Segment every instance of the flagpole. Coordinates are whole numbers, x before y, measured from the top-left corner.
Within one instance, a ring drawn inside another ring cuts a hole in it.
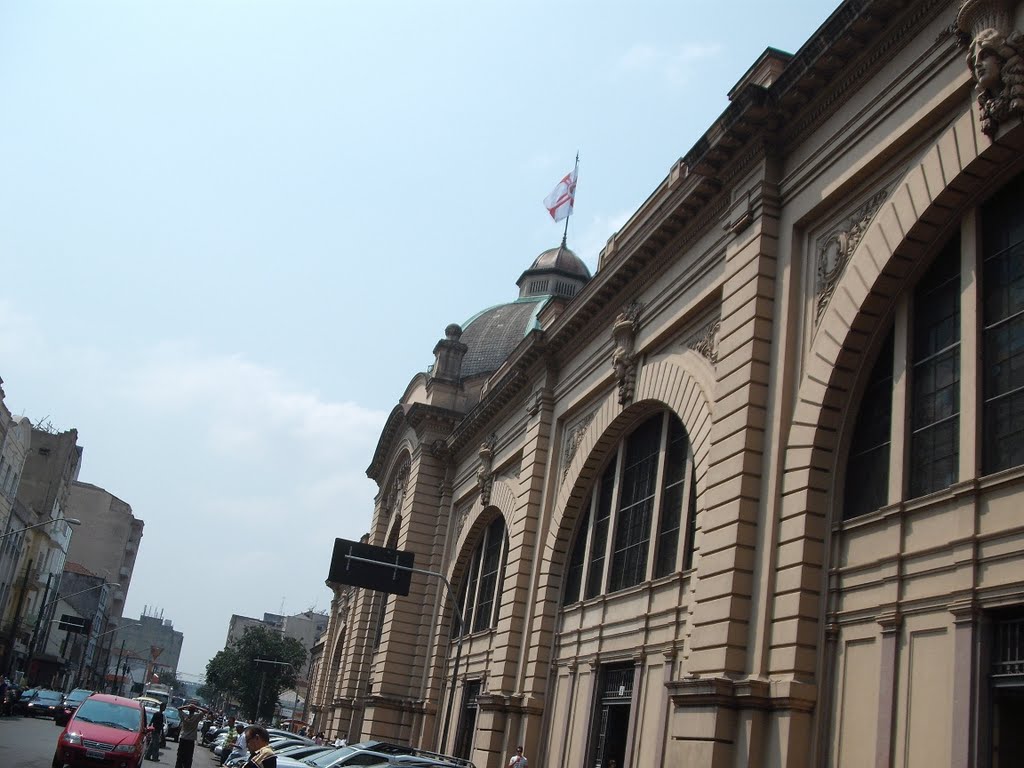
[[[561,245],[562,249],[567,247],[567,231],[570,215],[566,215],[566,220]],[[577,151],[574,168],[573,177],[578,179],[579,150]]]

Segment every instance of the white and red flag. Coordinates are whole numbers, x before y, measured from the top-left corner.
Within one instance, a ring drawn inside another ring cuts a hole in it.
[[[544,200],[544,204],[554,221],[558,222],[572,215],[577,181],[577,167],[563,177],[555,188]]]

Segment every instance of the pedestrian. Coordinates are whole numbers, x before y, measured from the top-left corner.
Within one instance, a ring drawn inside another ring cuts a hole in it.
[[[516,754],[512,757],[510,759],[508,764],[509,768],[528,768],[528,761],[524,754],[523,746],[519,745],[516,749]]]
[[[244,732],[245,726],[240,723],[235,723],[235,737],[232,745],[225,744],[222,754],[221,764],[223,765],[225,761],[229,759],[240,758],[245,759],[248,755],[248,750],[245,743]]]
[[[333,746],[337,748],[347,746],[347,739],[341,734],[339,734],[333,743]]]
[[[161,739],[163,734],[165,717],[164,713],[166,704],[161,703],[158,710],[153,713],[150,722],[152,733],[150,737],[149,746],[145,758],[154,761],[159,761],[159,751],[161,744]]]
[[[7,698],[10,687],[10,685],[5,675],[0,675],[0,716],[3,716],[7,714]]]
[[[242,768],[277,768],[277,758],[269,744],[269,734],[265,727],[253,725],[244,729],[244,739],[250,755]]]
[[[189,702],[184,708],[180,708],[181,724],[175,768],[191,768],[192,764],[196,741],[198,725],[204,714],[210,711],[194,702]]]

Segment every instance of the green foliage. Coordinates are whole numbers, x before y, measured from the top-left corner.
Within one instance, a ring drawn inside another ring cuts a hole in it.
[[[303,668],[307,653],[299,641],[263,626],[252,626],[245,629],[243,636],[215,655],[206,666],[206,683],[202,695],[211,702],[219,698],[237,701],[243,717],[270,722],[279,693],[295,685],[299,670]],[[284,663],[274,664],[256,661],[259,659]]]

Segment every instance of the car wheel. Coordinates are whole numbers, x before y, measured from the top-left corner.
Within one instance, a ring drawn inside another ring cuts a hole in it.
[[[52,763],[52,768],[63,768],[63,763],[55,753]]]

